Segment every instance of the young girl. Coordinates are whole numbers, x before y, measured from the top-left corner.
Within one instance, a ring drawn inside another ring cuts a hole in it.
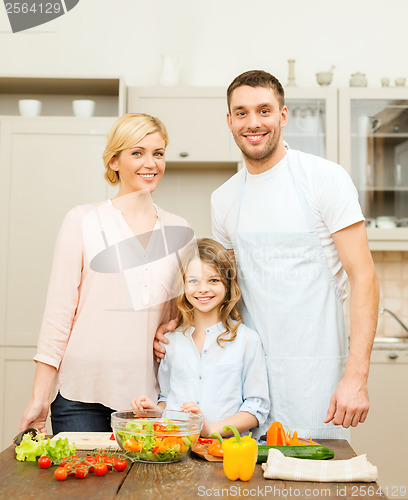
[[[225,436],[223,429],[225,425],[233,425],[241,432],[258,427],[254,434],[259,436],[269,412],[269,402],[266,367],[264,354],[258,334],[244,325],[236,307],[240,294],[236,279],[234,262],[226,249],[214,240],[203,238],[188,247],[182,262],[183,293],[177,298],[178,324],[175,330],[167,334],[166,354],[159,367],[158,377],[160,392],[157,405],[144,394],[131,402],[132,409],[159,408],[178,409],[203,415],[202,436],[207,437],[216,431]]]

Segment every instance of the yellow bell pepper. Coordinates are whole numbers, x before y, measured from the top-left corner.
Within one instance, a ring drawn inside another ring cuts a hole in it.
[[[222,443],[222,449],[224,454],[223,461],[223,466],[225,474],[230,480],[235,480],[248,481],[253,475],[257,459],[258,449],[257,442],[251,438],[251,435],[241,437],[237,429],[233,426],[224,426],[224,432],[231,430],[235,436],[228,439],[224,439]]]

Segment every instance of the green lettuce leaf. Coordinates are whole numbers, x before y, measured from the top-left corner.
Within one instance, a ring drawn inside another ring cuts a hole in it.
[[[36,461],[39,456],[49,456],[52,462],[56,462],[62,458],[66,458],[76,453],[76,449],[75,445],[69,445],[68,439],[59,438],[56,440],[45,439],[45,434],[39,434],[32,438],[30,434],[25,434],[22,439],[21,444],[15,447],[17,461]]]

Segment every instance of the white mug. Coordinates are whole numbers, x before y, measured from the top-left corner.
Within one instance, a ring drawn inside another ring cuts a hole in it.
[[[40,115],[42,107],[42,103],[40,100],[32,99],[20,99],[18,102],[19,111],[21,116],[26,117],[35,117]]]
[[[82,118],[88,118],[93,116],[95,108],[95,101],[93,100],[81,99],[77,100],[73,100],[73,110],[74,116]]]

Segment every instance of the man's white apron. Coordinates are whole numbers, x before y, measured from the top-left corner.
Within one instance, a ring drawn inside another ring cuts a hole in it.
[[[238,278],[243,297],[241,310],[244,323],[259,333],[266,354],[271,410],[268,420],[259,433],[265,432],[272,421],[280,421],[286,430],[297,431],[300,437],[349,439],[349,431],[340,426],[324,423],[331,397],[343,374],[347,356],[347,340],[345,330],[341,295],[324,255],[323,250],[300,183],[296,177],[299,166],[298,152],[287,150],[287,156],[290,173],[309,229],[305,232],[271,232],[266,226],[264,232],[244,233],[239,231],[239,226],[246,176],[242,177],[238,198],[238,214],[233,243],[238,269]]]

